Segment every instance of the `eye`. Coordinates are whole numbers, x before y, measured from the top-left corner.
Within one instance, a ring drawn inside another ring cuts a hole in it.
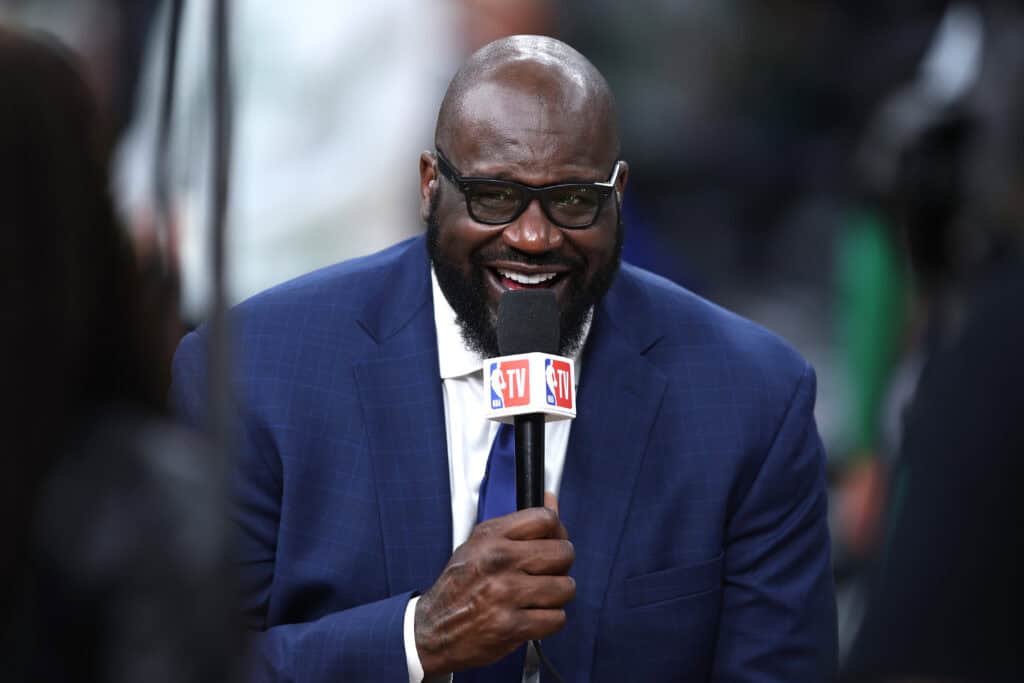
[[[500,188],[480,188],[475,191],[473,197],[474,201],[487,206],[495,206],[513,204],[517,203],[518,199],[515,193],[508,189]]]
[[[553,198],[552,203],[560,208],[569,209],[573,209],[592,208],[596,203],[596,196],[591,192],[584,189],[578,190],[571,190],[560,194]]]

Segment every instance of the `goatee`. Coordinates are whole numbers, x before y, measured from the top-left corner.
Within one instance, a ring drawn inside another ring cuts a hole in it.
[[[567,265],[573,269],[566,284],[567,303],[560,315],[560,335],[559,354],[566,356],[574,355],[579,349],[593,308],[607,292],[611,285],[620,263],[624,229],[619,210],[614,248],[611,259],[596,271],[589,285],[584,286],[578,273],[585,272],[588,265],[585,260],[568,262],[556,254],[547,254],[537,257],[512,250],[488,255],[485,260],[478,251],[471,256],[471,272],[467,277],[458,265],[444,258],[441,247],[441,227],[435,215],[440,194],[436,191],[427,221],[427,249],[442,292],[454,311],[464,341],[468,348],[485,358],[498,356],[496,311],[491,310],[486,295],[484,261],[500,260],[538,265]]]

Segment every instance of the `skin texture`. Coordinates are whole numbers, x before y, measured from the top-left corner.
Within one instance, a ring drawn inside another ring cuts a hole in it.
[[[509,179],[534,186],[568,182],[607,182],[616,163],[619,147],[612,96],[602,76],[578,53],[554,39],[522,36],[495,42],[474,55],[453,80],[439,113],[436,142],[463,176]],[[492,334],[500,295],[511,283],[494,272],[497,267],[527,273],[560,272],[552,287],[563,315],[563,352],[570,349],[587,310],[605,294],[617,268],[623,239],[618,204],[628,178],[628,164],[621,162],[616,196],[607,201],[595,225],[583,230],[564,230],[551,223],[535,201],[515,221],[499,227],[477,223],[468,215],[463,194],[438,172],[434,152],[424,152],[420,159],[421,214],[430,226],[428,240],[441,287],[458,315],[468,344],[486,356],[498,355]]]
[[[535,36],[518,36],[491,43],[473,55],[452,81],[438,117],[436,142],[463,176],[503,178],[534,186],[558,183],[608,181],[619,152],[613,100],[604,79],[584,57],[559,41]],[[554,497],[548,494],[547,507],[524,510],[479,524],[464,545],[458,547],[436,583],[422,595],[416,607],[415,626],[417,649],[427,677],[493,663],[528,640],[551,636],[565,625],[564,605],[575,596],[575,582],[567,575],[575,555],[568,534],[558,517]],[[473,316],[485,343],[475,345],[487,354],[487,332],[492,333],[500,295],[511,284],[494,271],[495,267],[527,273],[558,271],[552,287],[563,315],[563,342],[568,314],[584,312],[605,293],[618,266],[622,235],[618,206],[629,170],[623,161],[614,196],[605,205],[595,225],[585,230],[563,230],[551,223],[535,201],[513,222],[500,226],[481,225],[469,218],[462,193],[439,173],[434,153],[429,150],[420,156],[421,216],[429,223],[428,244],[442,290],[460,318],[467,341],[473,346],[464,317]]]
[[[565,624],[564,605],[575,596],[575,581],[567,575],[575,556],[567,531],[559,520],[552,494],[546,493],[547,507],[523,510],[478,524],[465,544],[457,549],[434,586],[422,596],[417,606],[415,625],[416,642],[422,666],[427,677],[489,664],[506,655],[528,640],[544,638],[560,630]]]

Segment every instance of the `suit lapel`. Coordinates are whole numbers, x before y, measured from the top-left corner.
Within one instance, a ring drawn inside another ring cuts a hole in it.
[[[577,584],[577,596],[567,609],[568,627],[551,639],[552,659],[583,674],[581,679],[590,679],[598,621],[595,617],[604,603],[612,568],[620,547],[620,539],[635,494],[634,487],[666,386],[666,377],[642,355],[657,339],[635,326],[625,327],[612,322],[620,311],[628,323],[628,308],[615,305],[623,299],[615,291],[610,292],[605,304],[597,311],[584,358],[578,396],[578,415],[572,427],[559,498],[560,515],[577,552],[572,572]]]
[[[388,584],[391,594],[428,588],[439,574],[451,553],[451,504],[443,401],[427,261],[421,240],[416,240],[398,263],[399,267],[387,281],[386,292],[369,304],[359,322],[378,343],[377,353],[355,367],[355,373],[364,417],[384,543]]]
[[[430,288],[429,266],[421,240],[414,240],[390,277],[382,277],[389,285],[380,296],[371,298],[359,322],[377,343],[377,352],[356,367],[356,380],[363,410],[384,543],[388,584],[391,594],[429,588],[450,557],[452,537],[450,490],[444,411]],[[596,617],[602,606],[634,494],[634,486],[666,386],[666,378],[643,354],[657,342],[656,316],[643,314],[637,304],[643,297],[624,271],[597,311],[585,353],[578,397],[578,417],[573,425],[560,489],[560,512],[578,555],[572,573],[577,582],[577,599],[568,606],[569,626],[550,640],[549,652],[559,669],[578,671],[589,679],[598,624]]]

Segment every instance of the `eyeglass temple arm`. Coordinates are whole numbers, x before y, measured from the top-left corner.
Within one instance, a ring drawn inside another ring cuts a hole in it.
[[[622,164],[621,159],[620,161],[616,161],[611,178],[606,182],[598,182],[593,184],[610,189],[615,189],[618,177]]]

